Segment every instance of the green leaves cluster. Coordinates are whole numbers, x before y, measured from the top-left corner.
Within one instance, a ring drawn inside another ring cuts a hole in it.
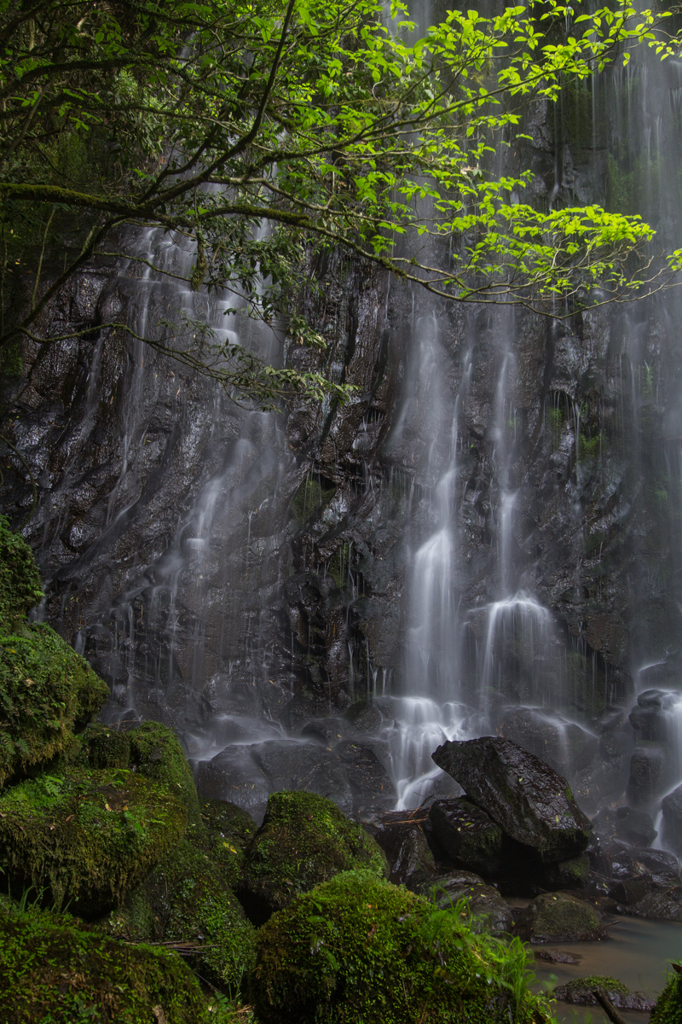
[[[301,344],[323,347],[325,342],[304,321],[299,298],[310,282],[310,250],[340,247],[450,299],[535,304],[559,295],[582,302],[596,284],[610,297],[645,282],[649,262],[633,260],[653,236],[640,218],[608,213],[598,207],[542,212],[522,200],[530,174],[499,174],[493,155],[519,139],[520,104],[533,97],[552,102],[568,79],[584,79],[616,59],[627,63],[633,44],[648,45],[663,57],[676,50],[662,29],[665,17],[620,1],[594,11],[552,0],[507,6],[495,16],[452,10],[420,39],[404,5],[394,0],[387,20],[379,0],[216,0],[209,4],[170,0],[122,0],[118,3],[2,0],[0,7],[0,207],[4,260],[1,298],[7,307],[11,282],[42,238],[42,251],[67,220],[83,229],[47,288],[35,288],[30,308],[3,324],[0,346],[21,333],[33,335],[43,307],[73,273],[93,258],[137,257],[133,248],[111,246],[124,224],[159,228],[197,254],[186,282],[194,289],[231,289],[240,308]],[[217,341],[168,323],[158,324],[148,340],[237,390],[270,400],[301,389],[318,398],[331,387],[325,378],[266,368],[230,342]],[[679,256],[667,268],[676,273]]]

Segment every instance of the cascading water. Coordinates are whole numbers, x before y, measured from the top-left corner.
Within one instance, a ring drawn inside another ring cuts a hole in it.
[[[295,401],[281,414],[248,411],[141,344],[103,336],[74,353],[61,348],[63,389],[57,400],[37,368],[24,404],[39,411],[12,435],[41,480],[41,506],[26,530],[50,580],[49,616],[112,684],[111,722],[133,714],[165,720],[180,732],[201,776],[211,765],[213,793],[237,799],[254,790],[260,810],[273,786],[310,785],[357,809],[361,786],[375,785],[385,806],[413,807],[449,784],[430,759],[439,742],[497,731],[539,752],[551,747],[587,808],[625,798],[631,750],[612,755],[611,731],[636,739],[626,717],[635,697],[656,688],[676,693],[682,667],[676,657],[682,599],[682,355],[677,337],[681,301],[673,291],[632,306],[590,310],[564,322],[501,306],[452,306],[338,257],[310,267],[325,283],[322,298],[305,309],[329,346],[319,366],[358,388],[346,408]],[[682,63],[634,54],[628,67],[567,85],[559,107],[535,105],[528,112],[530,142],[504,148],[498,172],[517,161],[537,172],[533,202],[558,205],[596,201],[649,218],[666,245],[682,238],[678,181],[682,144],[675,130],[682,102]],[[216,333],[272,358],[272,340],[240,317],[223,315],[230,296],[210,295],[136,262],[92,276],[93,305],[81,322],[103,323],[126,312],[137,335],[149,333],[159,321],[204,318]],[[157,232],[136,238],[134,256],[188,279],[195,256],[180,240]],[[640,740],[680,751],[671,731],[662,739]],[[1,481],[0,495],[17,518],[9,483]],[[364,768],[350,758],[349,720]],[[79,393],[72,382],[86,363],[90,377]],[[75,392],[68,419],[54,410]]]

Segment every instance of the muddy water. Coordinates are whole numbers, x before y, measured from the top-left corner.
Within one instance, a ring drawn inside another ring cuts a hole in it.
[[[610,939],[601,942],[556,944],[557,948],[582,958],[577,965],[551,964],[537,960],[534,969],[539,983],[563,984],[572,979],[596,974],[617,978],[633,990],[643,991],[654,1000],[665,984],[669,960],[682,960],[682,924],[625,917],[615,918],[609,930]],[[579,1024],[607,1024],[608,1019],[600,1007],[575,1007],[558,1001],[555,1005],[555,1016],[561,1022]],[[621,1011],[628,1024],[647,1024],[650,1014]]]

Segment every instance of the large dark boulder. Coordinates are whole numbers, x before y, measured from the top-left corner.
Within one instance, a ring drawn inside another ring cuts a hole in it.
[[[423,894],[432,897],[439,908],[443,910],[453,909],[462,898],[468,902],[464,915],[473,931],[477,932],[486,931],[496,934],[511,932],[513,925],[513,917],[511,909],[495,887],[486,883],[481,877],[472,872],[457,869],[431,881],[429,887],[422,887]]]
[[[276,911],[283,909],[298,895],[344,871],[366,869],[379,876],[386,872],[386,860],[379,846],[363,827],[347,818],[333,802],[317,794],[303,791],[283,791],[270,795],[263,824],[245,849],[245,867],[239,884],[238,895],[248,915],[255,925],[261,925]]]
[[[431,806],[429,814],[433,835],[453,861],[463,867],[489,877],[497,874],[502,866],[504,838],[502,830],[483,810],[464,797],[446,800],[437,800]]]
[[[666,745],[650,741],[643,741],[638,743],[632,755],[630,763],[630,775],[627,787],[627,798],[635,806],[646,806],[659,794],[665,785],[668,756]]]
[[[576,804],[566,780],[541,760],[509,740],[498,737],[484,737],[467,741],[447,741],[432,754],[434,762],[462,785],[468,797],[487,812],[494,821],[513,839],[536,850],[543,862],[549,863],[571,859],[582,853],[589,846],[591,832],[588,820]]]
[[[616,808],[615,834],[636,846],[646,848],[650,846],[659,833],[654,827],[652,818],[647,812],[630,808],[626,806]]]
[[[500,735],[515,742],[525,750],[536,755],[562,775],[572,776],[575,771],[586,768],[593,759],[598,747],[598,738],[577,724],[565,721],[559,715],[547,713],[538,708],[521,708],[512,708],[503,716],[498,730]]]
[[[654,1005],[643,992],[631,992],[622,982],[607,976],[594,975],[584,978],[576,978],[556,988],[553,994],[554,998],[576,1005],[599,1005],[595,990],[599,989],[607,995],[613,1005],[620,1009],[632,1010],[640,1012],[650,1012]]]
[[[389,865],[389,880],[394,884],[402,884],[414,891],[420,891],[423,886],[428,887],[437,875],[437,867],[431,850],[420,824],[412,819],[410,812],[394,812],[385,815],[368,828],[385,854]]]
[[[530,942],[540,944],[549,943],[598,940],[604,937],[604,929],[600,915],[592,905],[568,893],[544,893],[531,902],[520,917],[517,926],[521,937]]]

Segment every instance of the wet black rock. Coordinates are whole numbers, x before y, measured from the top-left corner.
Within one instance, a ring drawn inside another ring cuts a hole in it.
[[[369,830],[386,855],[389,867],[389,881],[396,885],[403,884],[412,891],[428,890],[438,873],[435,861],[425,835],[419,822],[412,820],[412,812],[394,812],[382,816],[370,826]]]
[[[560,892],[543,894],[535,898],[524,911],[517,921],[517,929],[522,938],[533,943],[540,944],[562,942],[599,940],[604,937],[605,932],[600,913],[590,904],[569,893]]]
[[[623,806],[616,809],[615,831],[616,835],[630,842],[637,847],[649,847],[659,833],[654,827],[652,818],[647,812]]]
[[[535,959],[551,963],[572,964],[577,964],[584,958],[580,955],[575,955],[562,950],[554,949],[539,949],[534,952]]]
[[[682,784],[664,798],[662,802],[663,824],[663,837],[665,841],[678,855],[682,856]]]
[[[342,761],[337,754],[316,744],[290,740],[269,740],[250,747],[251,756],[268,780],[271,794],[282,790],[303,790],[331,799],[345,814],[353,811],[353,796],[350,783]]]
[[[448,856],[457,864],[488,877],[495,876],[502,867],[504,839],[502,829],[480,808],[465,798],[436,800],[428,811],[433,834]]]
[[[627,788],[628,800],[636,807],[649,805],[663,787],[665,782],[667,765],[667,754],[665,745],[651,741],[643,741],[638,743],[632,755],[630,763],[630,775]]]
[[[682,888],[663,883],[653,886],[641,900],[623,907],[623,911],[630,915],[650,919],[682,922]]]
[[[345,711],[343,716],[356,732],[365,733],[376,733],[380,728],[382,721],[382,714],[372,702],[363,700],[350,705]]]
[[[337,742],[345,737],[349,728],[348,722],[341,718],[327,717],[312,720],[303,727],[300,734],[302,738],[315,741],[326,747],[333,747]]]
[[[496,934],[511,932],[513,925],[513,917],[511,909],[495,887],[488,884],[475,873],[458,869],[434,879],[428,888],[423,886],[422,893],[427,896],[433,895],[438,907],[446,910],[454,907],[460,899],[468,900],[468,916],[480,919],[473,922],[473,931],[480,931],[484,929]]]
[[[363,816],[387,810],[395,805],[397,793],[386,768],[377,755],[373,747],[353,740],[345,740],[337,744],[333,749],[334,756],[338,758],[342,765],[351,788],[354,811]]]
[[[249,746],[229,746],[209,761],[201,762],[196,770],[197,789],[201,800],[223,800],[232,802],[250,813],[258,821],[262,820],[271,790],[268,780],[251,756]]]
[[[676,692],[656,689],[650,689],[638,695],[636,707],[632,710],[629,716],[630,723],[641,739],[648,741],[665,741],[669,734],[668,722],[665,713],[670,708],[680,699],[680,694]]]
[[[525,750],[536,755],[561,775],[572,776],[574,772],[587,767],[593,759],[598,747],[598,738],[577,724],[565,721],[559,715],[550,715],[537,708],[514,708],[504,715],[498,728],[499,735],[516,743]]]
[[[541,876],[538,881],[542,888],[549,890],[568,889],[581,889],[587,882],[591,866],[590,855],[586,852],[576,857],[543,865]]]
[[[656,875],[668,875],[679,880],[679,863],[677,857],[673,854],[663,850],[653,849],[638,849],[636,852],[637,861],[641,863],[647,870]]]
[[[487,812],[494,821],[513,839],[536,850],[543,862],[549,863],[571,859],[585,851],[590,841],[590,823],[576,804],[566,780],[536,756],[525,751],[512,741],[497,737],[483,737],[468,741],[449,741],[439,747],[433,755],[435,763],[455,778],[463,787],[468,797]]]

